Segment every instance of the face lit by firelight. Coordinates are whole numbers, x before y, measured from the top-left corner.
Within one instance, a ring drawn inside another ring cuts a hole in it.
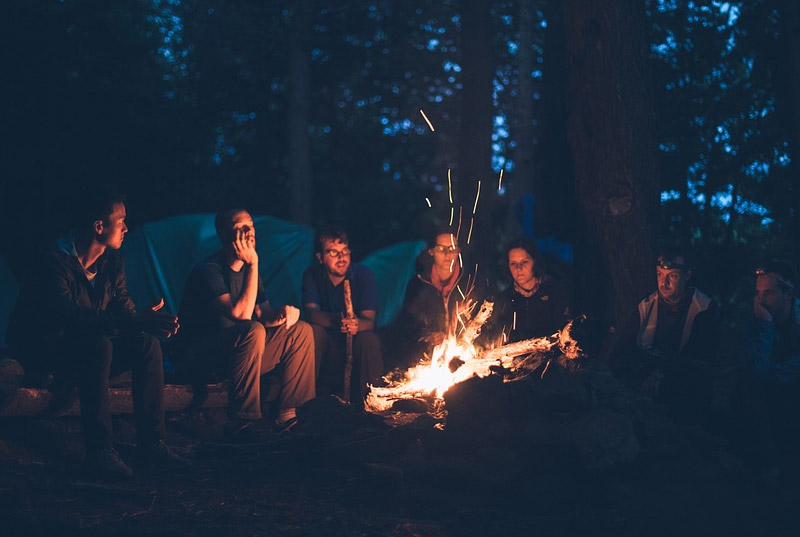
[[[455,265],[458,261],[457,257],[459,252],[459,248],[454,236],[450,233],[437,234],[435,246],[428,249],[428,254],[433,257],[434,269],[441,274],[451,273],[455,269]]]
[[[516,284],[524,289],[529,289],[533,287],[535,282],[534,270],[535,266],[535,261],[524,248],[513,248],[508,253],[508,264],[509,270],[513,279]]]

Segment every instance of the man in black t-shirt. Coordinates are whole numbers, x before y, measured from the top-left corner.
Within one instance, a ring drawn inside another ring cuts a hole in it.
[[[229,421],[225,431],[232,441],[254,438],[252,424],[261,418],[260,393],[260,376],[281,365],[281,389],[279,414],[274,425],[284,431],[296,423],[296,408],[315,396],[313,335],[310,325],[299,320],[299,311],[295,306],[286,305],[273,309],[266,298],[263,285],[258,273],[258,256],[255,246],[255,226],[248,211],[237,209],[218,213],[214,223],[223,248],[195,266],[187,282],[180,308],[182,331],[176,343],[175,371],[196,381],[204,381],[214,378],[229,378]]]

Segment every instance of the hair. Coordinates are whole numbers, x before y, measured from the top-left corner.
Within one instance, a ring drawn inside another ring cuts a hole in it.
[[[349,241],[348,236],[345,230],[341,225],[331,224],[321,229],[317,235],[315,242],[316,253],[322,253],[323,251],[324,243],[328,241],[337,242],[337,241],[349,245]]]
[[[435,227],[432,232],[428,235],[427,240],[427,248],[433,248],[437,246],[437,237],[444,234],[449,235],[453,235],[454,242],[458,245],[458,240],[456,237],[456,235],[449,226]]]
[[[89,228],[98,220],[106,222],[114,210],[114,206],[121,203],[125,203],[126,197],[124,194],[104,188],[99,188],[91,191],[82,200],[78,205],[78,210],[76,216],[76,223],[82,228]]]
[[[760,266],[766,273],[774,273],[780,275],[783,279],[788,281],[792,285],[787,285],[786,283],[779,280],[775,280],[778,284],[781,290],[785,293],[794,293],[797,285],[797,273],[792,264],[788,261],[773,259]]]
[[[543,258],[537,246],[532,240],[523,237],[512,241],[506,246],[505,253],[506,263],[507,265],[508,256],[511,250],[516,249],[522,249],[534,260],[534,276],[539,277],[543,276],[545,272],[544,268]]]
[[[681,257],[684,261],[683,266],[684,264],[686,270],[691,270],[693,263],[692,257],[688,249],[680,246],[662,246],[657,252],[656,259],[656,263],[662,260],[667,261],[673,261]]]
[[[246,209],[238,207],[225,210],[218,212],[215,217],[215,228],[218,237],[222,238],[227,231],[227,227],[230,223],[234,215],[243,212],[248,212]]]

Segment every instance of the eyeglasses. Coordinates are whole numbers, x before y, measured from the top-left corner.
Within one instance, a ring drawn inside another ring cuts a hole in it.
[[[455,247],[450,245],[444,246],[446,245],[437,245],[432,248],[432,250],[438,253],[445,254],[450,254],[459,252],[459,247]]]
[[[789,280],[781,276],[774,272],[769,272],[764,268],[758,267],[760,268],[756,268],[755,273],[756,277],[765,276],[773,279],[787,287],[791,289],[795,289],[795,285]]]
[[[346,257],[350,256],[351,252],[350,248],[345,248],[341,250],[337,250],[329,249],[324,251],[325,255],[330,256],[328,257],[335,258]]]

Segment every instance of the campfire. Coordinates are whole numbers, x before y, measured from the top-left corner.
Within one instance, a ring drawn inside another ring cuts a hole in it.
[[[423,399],[431,402],[434,407],[442,405],[444,394],[451,386],[474,376],[484,377],[496,370],[516,370],[525,366],[525,359],[516,361],[516,357],[549,351],[556,345],[569,360],[580,356],[580,349],[570,335],[571,321],[560,331],[550,336],[526,340],[485,350],[478,349],[473,343],[479,334],[481,327],[491,314],[493,306],[492,302],[484,302],[475,317],[466,325],[461,321],[461,331],[451,330],[443,342],[434,347],[430,356],[426,354],[420,363],[401,374],[396,373],[385,376],[386,387],[371,387],[365,403],[367,410],[376,412],[390,409],[396,401],[407,399]]]

